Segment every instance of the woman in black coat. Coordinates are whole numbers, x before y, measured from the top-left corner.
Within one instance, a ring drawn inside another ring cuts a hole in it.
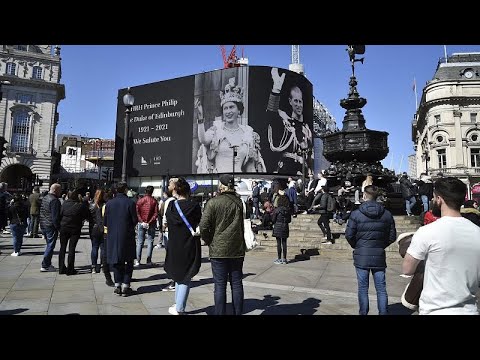
[[[189,199],[190,193],[190,187],[187,181],[183,178],[179,178],[173,190],[173,196],[178,200],[170,202],[166,211],[166,216],[169,233],[169,238],[164,268],[169,278],[175,280],[175,304],[168,309],[169,313],[175,315],[184,314],[190,287],[190,281],[199,271],[201,263],[201,245],[199,236],[192,234],[200,223],[201,215],[201,209],[199,204]],[[191,229],[187,226],[177,208],[177,204],[190,225]]]
[[[277,240],[277,252],[278,258],[273,262],[276,264],[287,264],[287,245],[286,243],[289,236],[289,225],[287,225],[291,222],[290,201],[286,195],[279,195],[277,199],[277,206],[273,212],[272,219],[274,225],[272,234]],[[282,248],[283,250],[283,258],[282,255]]]
[[[87,219],[89,215],[89,211],[87,206],[79,200],[77,190],[69,192],[67,201],[66,199],[63,204],[60,211],[60,239],[59,262],[59,274],[73,275],[78,272],[74,269],[75,255],[75,251],[77,243],[80,237],[83,221]],[[65,267],[65,256],[67,244],[69,244],[67,267]]]

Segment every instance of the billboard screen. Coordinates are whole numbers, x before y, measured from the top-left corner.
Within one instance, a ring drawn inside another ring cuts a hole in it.
[[[131,88],[131,94],[136,98],[131,111],[128,129],[127,152],[127,176],[153,176],[167,174],[188,174],[190,166],[192,146],[190,132],[185,130],[192,128],[193,114],[193,98],[194,76],[190,76],[172,80],[148,84]],[[122,97],[127,93],[127,89],[119,90],[117,113],[114,177],[120,177],[122,169],[125,108]]]
[[[259,140],[262,156],[266,166],[266,172],[271,174],[302,175],[303,156],[300,150],[313,147],[312,133],[313,129],[313,91],[312,84],[302,75],[288,70],[269,67],[260,66],[250,67],[249,80],[249,122],[259,136]],[[305,164],[305,172],[310,168],[309,164]]]
[[[127,176],[158,176],[170,174],[176,175],[235,173],[256,174],[254,173],[297,175],[301,174],[303,159],[300,150],[312,146],[313,98],[311,83],[301,75],[284,69],[252,66],[225,69],[134,87],[130,89],[136,100],[132,109],[128,128],[127,151]],[[118,97],[115,160],[115,176],[120,178],[122,165],[125,112],[123,97],[127,90],[121,89]]]

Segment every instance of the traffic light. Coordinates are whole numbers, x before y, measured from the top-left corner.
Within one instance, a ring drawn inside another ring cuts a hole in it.
[[[8,143],[3,136],[0,136],[0,163],[2,160],[4,156],[5,158],[6,154],[6,144]]]

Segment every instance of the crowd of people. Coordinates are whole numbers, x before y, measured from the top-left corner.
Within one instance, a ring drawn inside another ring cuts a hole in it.
[[[273,263],[277,265],[287,265],[287,241],[290,234],[289,224],[299,212],[297,198],[299,194],[298,183],[293,179],[274,181],[270,190],[260,188],[257,182],[253,182],[250,204],[245,213],[243,201],[236,192],[233,175],[220,175],[217,194],[202,205],[191,198],[190,184],[182,177],[170,178],[164,196],[159,201],[153,197],[154,186],[147,186],[144,195],[135,201],[128,196],[129,190],[126,183],[120,181],[113,190],[98,189],[92,200],[89,193],[82,197],[78,190],[68,191],[63,197],[60,184],[52,184],[48,193],[41,194],[37,186],[28,197],[17,194],[13,196],[7,193],[4,185],[0,183],[0,219],[6,227],[8,218],[13,241],[13,256],[20,256],[24,236],[38,237],[41,231],[46,243],[40,272],[58,271],[52,263],[53,251],[59,237],[58,274],[75,275],[75,250],[85,221],[89,222],[89,234],[91,241],[91,273],[104,273],[106,285],[113,287],[113,292],[121,297],[134,294],[131,284],[134,268],[140,267],[146,238],[147,243],[146,266],[151,265],[156,231],[160,232],[158,248],[166,248],[164,269],[171,283],[162,290],[175,292],[175,303],[167,310],[174,315],[185,314],[192,278],[199,272],[201,265],[201,239],[208,247],[214,285],[215,315],[226,315],[227,293],[227,281],[231,287],[233,314],[243,314],[243,265],[246,249],[243,237],[245,217],[262,220],[253,228],[257,233],[270,229],[277,242],[277,257]],[[412,235],[410,245],[404,252],[403,270],[406,276],[422,272],[423,280],[421,284],[418,307],[420,314],[478,314],[476,295],[480,280],[480,214],[476,200],[465,201],[467,186],[457,178],[441,177],[434,182],[423,173],[415,185],[405,176],[401,176],[400,183],[408,214],[410,198],[419,195],[423,205],[422,221],[425,225]],[[353,249],[353,257],[358,283],[359,314],[366,315],[369,311],[369,274],[372,273],[377,295],[378,314],[388,314],[388,298],[386,282],[386,258],[385,249],[397,239],[396,225],[392,215],[379,200],[380,190],[371,177],[366,176],[359,195],[355,195],[348,183],[343,183],[336,196],[328,189],[325,177],[320,173],[316,181],[312,174],[300,193],[305,195],[307,212],[319,214],[318,225],[324,237],[323,244],[333,243],[329,222],[341,210],[340,199],[347,193],[353,193],[358,204],[347,211],[345,237]]]

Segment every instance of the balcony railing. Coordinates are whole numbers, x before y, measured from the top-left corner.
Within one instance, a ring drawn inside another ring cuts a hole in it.
[[[37,153],[37,151],[31,146],[12,145],[6,147],[7,151],[7,153],[21,154],[36,155]]]
[[[90,158],[113,158],[114,156],[114,151],[113,149],[111,150],[95,150],[89,151],[86,153],[86,157],[87,159]]]
[[[470,167],[468,168],[464,167],[462,168],[441,168],[437,169],[429,168],[429,173],[434,174],[441,172],[445,175],[476,175],[474,176],[480,175],[480,168],[476,168]]]

